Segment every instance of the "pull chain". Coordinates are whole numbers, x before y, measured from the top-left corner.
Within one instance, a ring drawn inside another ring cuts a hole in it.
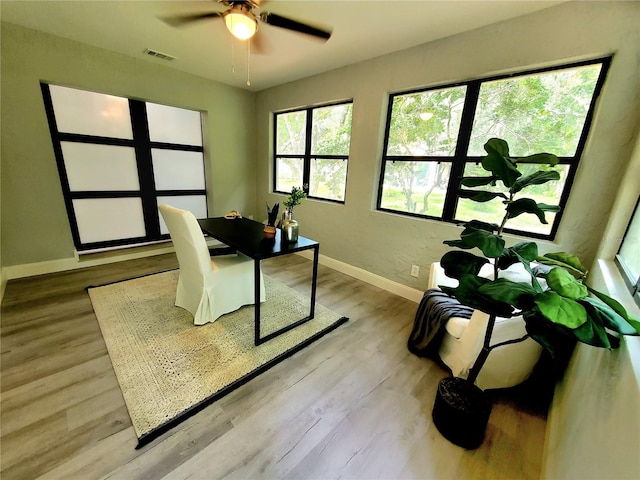
[[[247,42],[247,83],[246,81],[247,86],[251,86],[250,77],[250,49],[251,39],[248,39]]]
[[[232,39],[231,44],[231,67],[232,75],[235,75],[235,64],[234,47],[235,41],[236,40]]]
[[[251,53],[250,47],[251,41],[249,38],[247,41],[247,80],[246,82],[247,86],[251,86],[250,75],[250,51]],[[231,70],[233,75],[235,75],[235,55],[234,48],[235,40],[232,40],[231,45]]]

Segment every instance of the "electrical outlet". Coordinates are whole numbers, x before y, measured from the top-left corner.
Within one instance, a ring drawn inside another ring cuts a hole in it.
[[[411,276],[416,277],[416,279],[419,275],[419,266],[415,265],[412,265],[411,270]]]

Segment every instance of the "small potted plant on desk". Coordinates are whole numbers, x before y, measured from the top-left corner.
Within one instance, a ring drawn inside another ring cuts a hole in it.
[[[293,207],[299,205],[303,199],[307,196],[304,189],[306,185],[303,188],[293,187],[290,194],[283,203],[286,209],[284,213],[281,225],[282,233],[282,240],[286,242],[295,243],[298,239],[299,224],[293,217]]]
[[[459,280],[456,288],[441,286],[442,291],[457,299],[461,304],[483,311],[489,316],[482,349],[467,378],[447,377],[440,382],[433,410],[434,423],[443,435],[451,441],[466,448],[476,448],[482,441],[492,406],[486,394],[474,384],[491,351],[502,345],[523,341],[529,337],[540,343],[554,361],[564,366],[576,341],[603,348],[618,348],[620,341],[619,335],[640,335],[640,320],[630,316],[619,302],[585,284],[587,271],[576,256],[564,252],[552,253],[539,256],[537,243],[528,241],[506,247],[502,234],[507,221],[525,213],[535,214],[542,224],[546,224],[545,211],[558,212],[559,207],[536,202],[533,198],[516,198],[524,188],[560,179],[557,170],[539,170],[525,176],[518,168],[519,164],[558,164],[556,155],[544,153],[518,158],[510,158],[508,143],[493,137],[484,146],[487,155],[480,161],[487,176],[462,177],[459,196],[479,203],[501,198],[505,213],[500,225],[474,220],[464,223],[459,240],[445,241],[447,245],[461,249],[447,252],[440,262],[447,276]],[[492,345],[491,339],[496,317],[512,317],[522,314],[528,333],[523,337]],[[500,277],[500,271],[520,262],[530,277],[528,282],[517,282]],[[488,264],[493,267],[492,279],[479,276],[481,268]],[[480,256],[468,250],[479,250]]]
[[[274,238],[276,233],[276,228],[275,223],[277,219],[279,210],[279,203],[275,203],[273,207],[269,207],[268,203],[266,204],[267,216],[267,223],[264,228],[264,234],[266,238]]]

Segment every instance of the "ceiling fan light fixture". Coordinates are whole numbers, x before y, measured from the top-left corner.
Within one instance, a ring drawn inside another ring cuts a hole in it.
[[[233,8],[224,13],[224,17],[225,25],[231,34],[240,40],[246,40],[252,37],[257,32],[257,20],[251,13],[241,8]]]

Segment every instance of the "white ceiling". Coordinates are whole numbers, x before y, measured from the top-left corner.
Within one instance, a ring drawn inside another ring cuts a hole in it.
[[[332,37],[325,43],[304,35],[263,24],[258,29],[266,48],[266,54],[249,56],[251,86],[247,87],[247,44],[233,40],[220,19],[202,21],[188,27],[174,28],[161,21],[159,17],[210,11],[223,11],[226,7],[215,0],[182,1],[15,1],[1,0],[1,20],[109,50],[231,85],[256,91],[420,44],[519,16],[556,5],[563,1],[485,1],[375,0],[337,1],[263,0],[258,11],[268,11],[300,21],[333,27]],[[171,62],[151,57],[142,52],[147,48],[178,57]]]

